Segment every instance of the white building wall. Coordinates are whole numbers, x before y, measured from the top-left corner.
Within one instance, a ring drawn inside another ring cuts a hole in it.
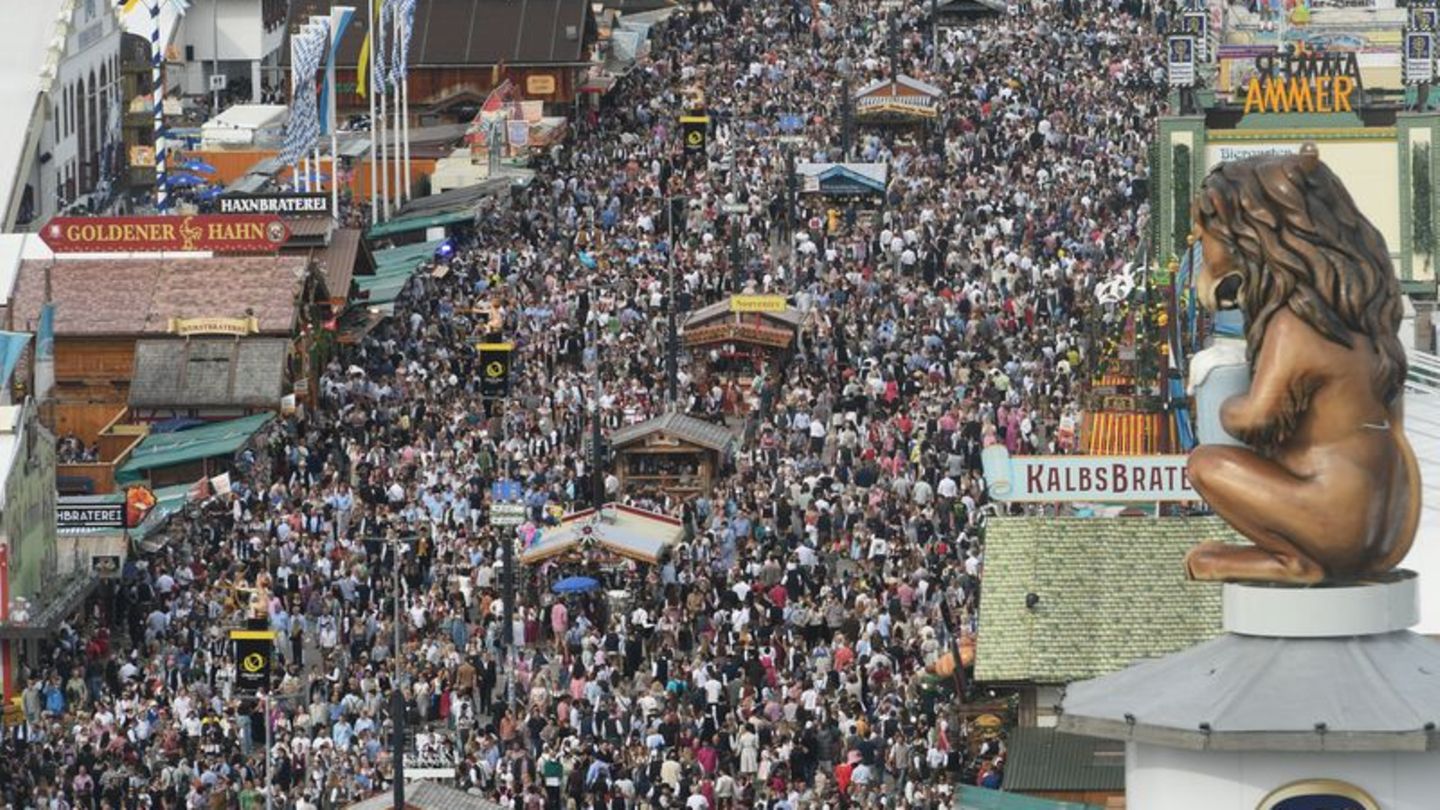
[[[1134,743],[1127,745],[1126,778],[1127,810],[1254,810],[1268,793],[1288,783],[1308,779],[1338,779],[1366,790],[1384,810],[1432,810],[1440,805],[1440,753],[1342,753],[1199,752]]]
[[[120,62],[121,30],[111,4],[104,0],[80,0],[76,3],[70,32],[52,91],[44,106],[46,118],[40,139],[39,152],[28,181],[35,190],[36,215],[32,222],[42,222],[56,213],[62,200],[67,203],[84,194],[84,162],[103,154],[105,144],[114,141],[118,150],[121,140],[118,116],[123,116],[124,106],[121,99]],[[75,179],[76,197],[70,195],[69,180]]]

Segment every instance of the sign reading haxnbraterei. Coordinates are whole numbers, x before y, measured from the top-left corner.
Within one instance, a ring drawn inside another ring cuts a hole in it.
[[[103,529],[126,529],[125,507],[123,503],[108,504],[56,505],[56,525],[59,530]]]
[[[331,214],[331,196],[326,193],[294,193],[290,194],[255,194],[249,195],[231,194],[217,198],[219,212],[227,214],[327,215]]]

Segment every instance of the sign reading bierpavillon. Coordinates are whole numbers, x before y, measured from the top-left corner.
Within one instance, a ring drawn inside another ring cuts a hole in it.
[[[289,239],[290,230],[278,216],[256,215],[131,216],[127,217],[54,217],[39,232],[41,240],[55,253],[172,252],[208,251],[218,253],[274,253]]]

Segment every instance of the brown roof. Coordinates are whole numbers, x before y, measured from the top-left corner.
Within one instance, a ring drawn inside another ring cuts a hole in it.
[[[361,231],[356,228],[341,228],[334,232],[327,247],[317,252],[316,256],[326,279],[326,286],[332,298],[347,298],[361,246]]]
[[[13,299],[13,329],[33,329],[45,298],[45,269],[50,266],[51,296],[56,305],[55,333],[60,336],[166,334],[169,318],[242,317],[253,313],[263,334],[290,335],[295,329],[297,308],[308,260],[304,257],[280,256],[276,257],[220,257],[204,259],[103,259],[22,262]]]
[[[594,36],[589,0],[417,0],[409,65],[416,67],[468,67],[492,65],[502,61],[510,65],[587,63],[586,45]],[[327,10],[335,3],[359,8],[341,40],[336,66],[354,67],[369,24],[362,4],[337,0],[303,0],[291,3],[291,23],[298,23]],[[281,63],[288,65],[289,51],[288,40],[280,49]]]

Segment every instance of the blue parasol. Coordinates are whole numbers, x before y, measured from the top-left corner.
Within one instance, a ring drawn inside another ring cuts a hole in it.
[[[185,172],[168,173],[166,180],[167,185],[173,187],[187,187],[205,184],[207,181],[199,176]]]
[[[214,166],[202,160],[192,158],[183,162],[181,166],[187,170],[207,174],[214,174],[217,170]]]
[[[559,594],[582,593],[594,590],[599,587],[599,582],[591,577],[577,576],[571,576],[556,582],[552,587],[552,591]]]

